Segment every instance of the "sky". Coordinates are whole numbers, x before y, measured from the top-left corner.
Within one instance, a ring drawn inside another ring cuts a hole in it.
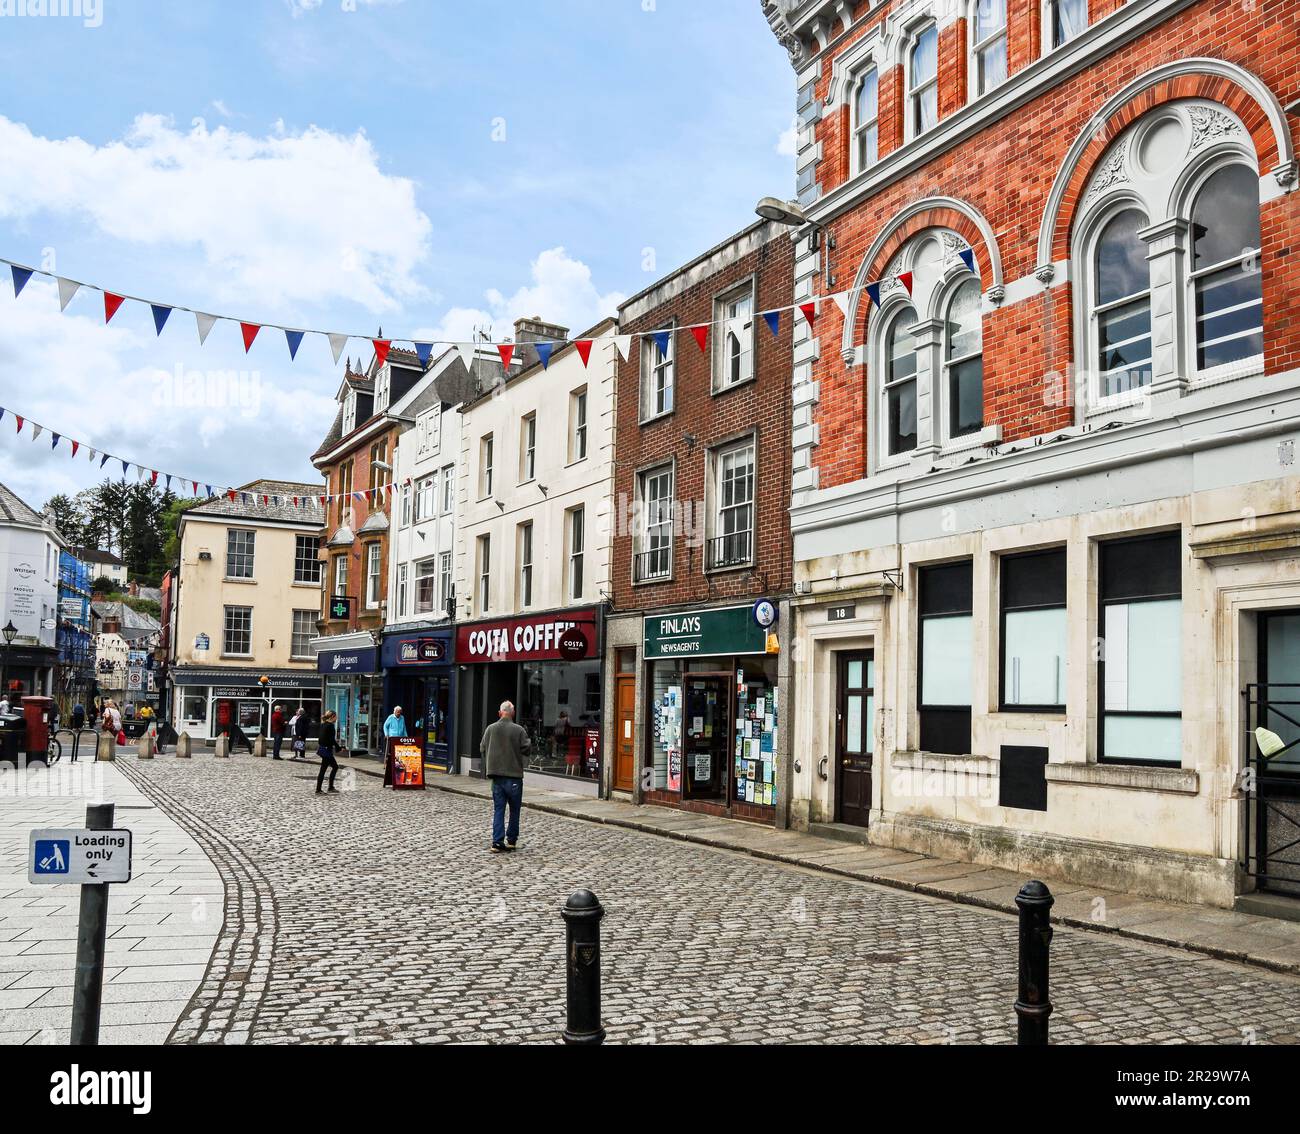
[[[0,257],[115,291],[246,320],[388,337],[469,338],[477,326],[507,338],[515,318],[534,314],[578,332],[617,312],[617,303],[752,221],[759,196],[793,196],[793,71],[754,0],[240,0],[0,0]],[[263,330],[246,355],[237,323],[218,323],[201,347],[193,316],[177,311],[157,336],[148,306],[127,302],[106,327],[101,294],[81,289],[61,314],[55,282],[36,275],[17,298],[4,270],[0,288],[0,480],[33,505],[98,483],[108,470],[13,425],[17,414],[97,449],[201,485],[232,486],[263,477],[318,482],[309,459],[332,422],[341,371],[323,337],[308,335],[292,363],[282,333]],[[370,344],[353,338],[346,351],[369,362]]]

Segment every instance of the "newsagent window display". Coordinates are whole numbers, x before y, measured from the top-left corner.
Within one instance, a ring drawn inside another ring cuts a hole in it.
[[[652,759],[655,789],[679,793],[685,798],[725,799],[760,806],[774,806],[776,799],[776,755],[779,724],[779,705],[774,658],[756,657],[736,659],[725,682],[717,679],[721,665],[702,661],[687,663],[660,660],[652,663]],[[730,756],[731,776],[722,765]]]

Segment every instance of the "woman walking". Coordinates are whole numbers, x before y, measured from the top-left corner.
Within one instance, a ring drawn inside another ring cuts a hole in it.
[[[339,767],[334,755],[336,744],[336,714],[332,711],[327,711],[323,717],[318,740],[318,752],[321,762],[317,780],[316,794],[322,793],[322,787],[327,767],[330,771],[328,793],[338,793],[334,783]]]
[[[286,726],[291,742],[292,760],[306,759],[306,745],[308,721],[304,708],[299,707]]]

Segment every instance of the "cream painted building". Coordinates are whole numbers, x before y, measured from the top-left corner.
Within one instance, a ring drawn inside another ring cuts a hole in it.
[[[515,341],[524,368],[462,406],[455,539],[456,660],[458,668],[456,748],[463,762],[474,768],[481,734],[503,699],[516,703],[518,720],[534,737],[529,775],[563,776],[571,789],[595,793],[599,780],[602,669],[600,643],[604,605],[608,598],[613,479],[613,426],[616,347],[609,318],[576,338],[594,340],[586,365],[565,329],[526,319],[516,322]],[[559,643],[569,629],[584,639],[566,654]],[[549,357],[545,366],[537,355],[537,339]]]
[[[321,682],[309,643],[318,631],[322,566],[319,555],[322,514],[319,485],[261,479],[235,490],[235,500],[217,496],[184,513],[179,526],[180,554],[175,632],[170,660],[174,727],[198,737],[213,737],[235,725],[248,735],[268,731],[270,706],[280,702],[290,716],[300,703],[306,709],[313,735],[321,716]]]

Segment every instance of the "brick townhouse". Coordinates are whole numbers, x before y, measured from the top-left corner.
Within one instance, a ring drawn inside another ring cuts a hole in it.
[[[785,227],[765,221],[753,224],[626,301],[619,311],[620,331],[632,337],[627,359],[618,363],[615,421],[617,445],[612,542],[612,607],[606,623],[606,733],[610,788],[644,801],[771,823],[780,821],[789,800],[781,786],[789,755],[783,716],[791,687],[787,656],[778,650],[788,617],[791,563],[789,535],[791,311],[781,311],[775,336],[761,313],[790,306],[794,250]]]
[[[794,63],[797,113],[795,302],[818,299],[820,318],[795,342],[792,522],[798,668],[793,745],[809,755],[793,784],[794,824],[904,848],[1225,906],[1276,909],[1300,890],[1300,761],[1291,747],[1265,761],[1252,730],[1262,725],[1288,742],[1300,737],[1291,683],[1300,682],[1300,487],[1294,453],[1300,404],[1300,199],[1294,148],[1300,108],[1300,4],[1169,0],[892,0],[875,3],[763,0],[763,12]]]

